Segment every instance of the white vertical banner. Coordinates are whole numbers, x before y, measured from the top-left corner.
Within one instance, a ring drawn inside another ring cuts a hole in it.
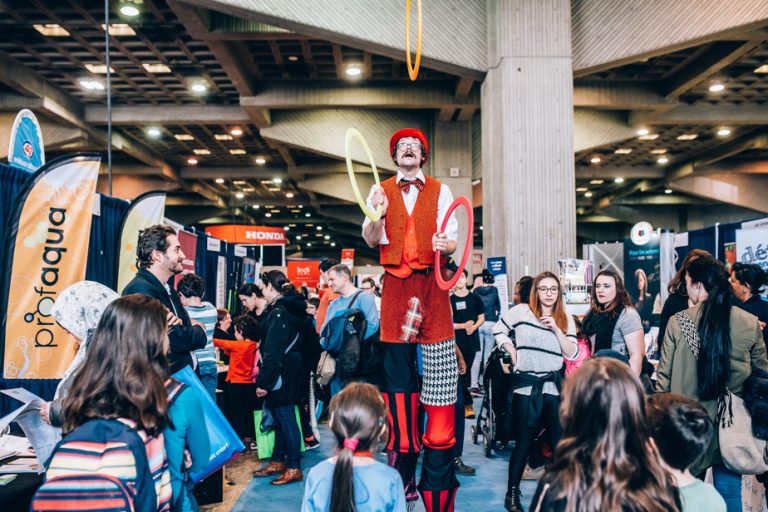
[[[227,304],[227,262],[225,256],[218,256],[216,282],[216,308],[226,308]]]

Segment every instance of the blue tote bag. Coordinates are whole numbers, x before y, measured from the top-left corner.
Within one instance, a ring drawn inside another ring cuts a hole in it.
[[[202,404],[203,413],[210,442],[210,453],[208,465],[202,472],[189,474],[194,484],[210,475],[241,453],[246,448],[221,411],[205,389],[197,376],[190,367],[186,366],[171,377],[190,387],[196,393]]]

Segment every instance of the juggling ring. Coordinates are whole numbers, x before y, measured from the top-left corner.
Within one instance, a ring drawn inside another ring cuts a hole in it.
[[[346,133],[345,140],[345,154],[348,173],[354,194],[363,213],[373,222],[380,220],[382,213],[382,205],[378,205],[375,211],[370,210],[362,196],[355,177],[350,150],[351,138],[357,138],[361,144],[368,157],[373,173],[376,185],[380,185],[379,175],[370,149],[367,143],[360,132],[354,128],[349,128]]]
[[[440,228],[440,232],[444,232],[450,217],[454,211],[459,206],[463,206],[467,212],[468,220],[468,227],[467,240],[464,248],[464,252],[458,269],[452,279],[446,282],[441,275],[440,254],[439,250],[435,250],[435,275],[438,286],[443,290],[447,291],[454,287],[463,273],[470,255],[472,248],[474,219],[473,210],[470,200],[465,196],[460,196],[454,200],[448,209]]]
[[[417,10],[418,14],[417,23],[417,44],[415,62],[415,66],[412,67],[410,48],[410,20],[411,0],[406,0],[405,36],[406,62],[409,76],[411,81],[415,81],[417,79],[420,66],[422,42],[422,0],[417,0]]]

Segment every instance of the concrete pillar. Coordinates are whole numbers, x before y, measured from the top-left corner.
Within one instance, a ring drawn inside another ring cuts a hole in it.
[[[576,256],[576,225],[573,132],[573,88],[571,42],[571,2],[567,0],[488,0],[488,73],[481,89],[484,256],[506,256],[510,284],[522,276],[526,266],[531,276],[545,270],[557,270],[557,259]]]

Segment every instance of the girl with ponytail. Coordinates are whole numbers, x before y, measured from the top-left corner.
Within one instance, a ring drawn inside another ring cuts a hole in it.
[[[728,390],[741,397],[744,383],[755,367],[768,371],[768,361],[760,324],[756,317],[732,305],[732,291],[728,273],[721,262],[709,256],[702,256],[689,264],[685,277],[688,299],[694,306],[670,318],[664,338],[657,373],[656,392],[674,392],[698,400],[705,408],[713,421],[717,419],[718,400]],[[723,465],[719,450],[719,438],[715,436],[708,450],[692,469],[692,474],[699,474],[712,465],[715,487],[725,500],[729,511],[741,509],[741,476],[730,471]],[[698,345],[691,343],[693,330],[698,334]]]
[[[396,470],[374,459],[372,454],[378,451],[379,443],[387,437],[387,410],[381,394],[375,386],[364,383],[351,383],[331,400],[329,425],[337,441],[337,455],[324,461],[313,468],[308,475],[302,505],[302,512],[406,512],[406,504],[402,481]]]

